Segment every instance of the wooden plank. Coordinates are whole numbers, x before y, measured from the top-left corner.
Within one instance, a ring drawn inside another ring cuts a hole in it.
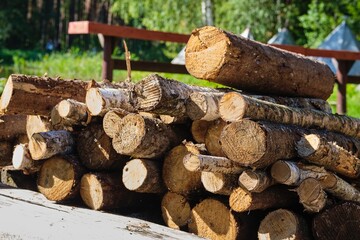
[[[113,37],[108,36],[104,36],[104,49],[103,53],[102,70],[102,79],[106,79],[111,81],[113,76],[113,71],[114,67],[113,64],[114,64],[113,60],[111,56],[113,52],[115,43],[115,38]]]
[[[346,83],[356,84],[360,84],[360,76],[348,76],[348,82]]]
[[[113,214],[106,213],[80,208],[54,204],[44,198],[41,194],[26,190],[10,188],[0,185],[0,215],[3,216],[0,220],[0,239],[35,239],[39,240],[44,239],[86,239],[90,240],[95,239],[193,239],[202,239],[194,235],[172,229],[149,222],[141,220]]]
[[[131,68],[132,70],[143,71],[158,72],[175,73],[179,73],[188,74],[188,73],[184,65],[173,64],[169,63],[156,62],[138,61],[131,61]],[[114,69],[117,69],[126,70],[126,64],[125,60],[121,60],[118,59],[114,60]]]
[[[97,34],[99,33],[105,36],[111,36],[116,37],[137,39],[144,40],[168,41],[171,42],[186,43],[191,35],[173,33],[147,30],[130,27],[122,26],[117,26],[99,23],[87,21],[78,21],[76,22],[69,22],[68,34]]]

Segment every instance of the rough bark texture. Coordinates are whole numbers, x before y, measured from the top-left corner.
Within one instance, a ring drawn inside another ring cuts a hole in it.
[[[193,172],[189,171],[184,167],[183,162],[184,157],[189,153],[200,154],[199,149],[195,146],[182,144],[182,145],[177,146],[170,151],[165,158],[163,166],[163,170],[162,174],[164,182],[167,188],[171,191],[177,193],[186,195],[203,189],[201,181],[201,172]]]
[[[331,139],[315,134],[309,134],[302,137],[300,141],[298,141],[296,146],[299,156],[308,161],[312,163],[317,165],[324,166],[325,168],[350,178],[357,178],[360,174],[360,160],[358,157],[360,148],[355,148],[356,155],[344,148],[331,141]],[[353,152],[354,148],[351,149]]]
[[[80,181],[83,174],[85,170],[79,163],[75,157],[69,156],[54,156],[44,162],[38,174],[37,185],[39,190],[46,198],[50,200],[59,202],[75,198],[79,196],[80,185]]]
[[[315,110],[304,109],[289,107],[264,101],[255,99],[238,93],[232,92],[233,93],[228,93],[223,96],[220,102],[220,114],[222,119],[229,122],[238,121],[244,118],[250,118],[254,120],[264,120],[286,124],[291,124],[309,128],[318,128],[340,133],[350,136],[356,137],[360,137],[360,119],[350,117],[342,115],[337,115]]]
[[[220,144],[220,136],[223,130],[227,125],[228,124],[220,119],[219,119],[215,121],[214,121],[212,125],[210,125],[207,131],[205,138],[205,145],[207,149],[210,154],[215,156],[226,157],[226,156],[223,151]]]
[[[21,170],[26,174],[30,174],[35,173],[39,171],[43,163],[43,161],[34,161],[31,157],[30,153],[28,149],[28,144],[19,144],[15,146],[13,153],[12,160],[12,164],[16,170]]]
[[[122,120],[117,133],[113,139],[112,142],[114,149],[120,154],[127,155],[136,158],[158,158],[164,155],[168,149],[182,141],[169,126],[163,123],[158,119],[143,117],[138,114],[129,114],[122,119]]]
[[[72,99],[63,100],[52,109],[51,114],[51,124],[57,129],[68,127],[76,126],[80,125],[81,126],[86,126],[91,120],[91,116],[87,109],[86,104]]]
[[[191,206],[187,199],[187,198],[180,194],[169,192],[168,192],[163,196],[162,200],[161,205],[162,216],[165,223],[168,227],[175,229],[180,229],[184,227],[188,224],[190,218],[191,212]]]
[[[119,130],[119,126],[121,123],[121,119],[127,115],[128,113],[127,111],[118,109],[117,110],[113,110],[109,111],[104,115],[103,122],[103,128],[105,132],[110,138],[114,138],[116,134],[117,134]]]
[[[334,196],[342,200],[354,201],[360,203],[360,191],[358,190],[353,186],[344,180],[336,176],[335,174],[329,173],[328,175],[321,179],[320,180],[321,185],[322,185],[325,190],[326,191],[330,193]]]
[[[286,189],[275,186],[270,188],[269,188],[260,193],[251,193],[247,191],[240,187],[234,189],[230,196],[229,202],[231,209],[237,212],[244,212],[252,210],[273,208],[286,207],[291,206],[297,203],[298,201],[296,194]]]
[[[232,161],[229,159],[224,157],[220,157],[208,155],[196,154],[192,154],[190,153],[184,157],[184,165],[187,170],[201,172],[199,171],[209,172],[229,174],[239,174],[245,169],[239,163]]]
[[[219,102],[221,98],[224,94],[223,92],[195,92],[191,94],[190,95],[188,100],[186,103],[186,111],[188,116],[193,120],[201,120],[212,121],[217,119],[220,118],[219,107]]]
[[[288,210],[284,209],[279,209],[269,213],[261,222],[258,232],[258,240],[273,240],[277,239],[298,240],[304,240],[311,239],[309,236],[309,231],[307,227],[306,221],[300,216]]]
[[[74,152],[75,148],[75,142],[70,132],[63,130],[57,130],[59,131],[54,131],[34,133],[30,139],[29,144],[29,149],[32,159],[35,160],[46,159],[58,154],[62,154],[66,155]]]
[[[231,123],[224,128],[220,138],[220,143],[223,151],[228,158],[245,166],[257,167],[258,168],[265,167],[270,165],[279,159],[290,159],[296,157],[297,153],[295,149],[295,144],[300,138],[300,134],[303,130],[289,126],[276,124],[265,122],[256,122],[245,119],[238,122]]]
[[[355,203],[351,202],[345,202],[329,208],[315,216],[313,220],[312,229],[313,235],[316,240],[326,240],[355,239],[359,239],[360,229],[360,221],[359,217],[360,213],[360,204]]]
[[[0,141],[0,167],[7,166],[12,164],[13,146],[11,142],[4,141]]]
[[[296,190],[299,197],[300,202],[303,206],[305,210],[305,211],[312,212],[318,212],[322,210],[326,205],[327,195],[320,183],[317,179],[313,178],[308,178],[304,180],[303,180],[299,186]]]
[[[120,155],[114,150],[112,145],[111,140],[105,133],[102,127],[101,123],[91,123],[88,127],[82,130],[79,134],[77,138],[77,151],[81,162],[88,168],[94,170],[117,169],[122,169],[126,162],[125,161],[129,158],[122,155]]]
[[[127,163],[123,169],[122,180],[126,188],[132,191],[146,193],[161,193],[165,192],[165,186],[163,182],[161,174],[162,170],[159,162],[149,160],[141,159],[133,159]]]
[[[13,140],[17,137],[21,135],[26,134],[26,118],[28,118],[24,115],[3,115],[5,116],[0,116],[0,141],[6,141]]]
[[[275,184],[275,182],[271,176],[266,171],[256,170],[244,170],[240,175],[238,181],[239,179],[239,185],[250,192],[254,192],[258,193],[263,191],[269,187]]]
[[[36,133],[43,132],[47,132],[53,130],[53,127],[48,117],[44,117],[36,115],[28,115],[26,121],[26,132],[29,140],[30,140],[33,134]]]
[[[55,105],[59,103],[62,100],[70,98],[81,102],[85,102],[86,89],[89,83],[81,80],[63,80],[59,78],[41,77],[31,76],[12,74],[8,79],[4,89],[0,103],[0,112],[8,114],[18,114],[50,116],[51,111]]]
[[[187,70],[195,77],[212,81],[236,88],[249,91],[269,94],[318,98],[326,100],[332,92],[335,78],[329,67],[324,64],[301,55],[282,50],[238,36],[211,26],[208,26],[194,30],[187,44],[185,57]]]
[[[215,194],[226,195],[230,195],[233,189],[237,187],[238,185],[238,175],[232,174],[215,173],[211,172],[201,172],[201,181],[204,187],[207,191]]]
[[[195,142],[200,143],[205,143],[205,139],[207,132],[208,128],[214,123],[208,121],[202,120],[196,120],[192,122],[191,128],[191,132]]]
[[[107,210],[132,207],[139,204],[139,199],[140,195],[125,188],[121,180],[121,174],[102,173],[98,172],[99,173],[88,173],[84,175],[81,179],[81,184],[80,193],[81,197],[86,205],[90,208],[96,210]]]

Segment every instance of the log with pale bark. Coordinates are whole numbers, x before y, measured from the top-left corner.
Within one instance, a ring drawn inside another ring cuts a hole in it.
[[[345,145],[346,149],[342,147],[335,142],[331,141],[331,137],[326,138],[325,133],[323,136],[316,134],[307,134],[300,139],[297,143],[296,147],[298,153],[300,157],[314,164],[322,166],[329,170],[331,170],[344,176],[351,178],[357,178],[360,174],[360,166],[359,151],[360,149],[358,144],[350,144],[353,142],[358,142],[358,140],[354,140],[348,139],[349,144]],[[355,148],[349,149],[348,145],[357,147]],[[355,154],[349,151],[353,151],[356,150]],[[339,141],[341,145],[345,146],[340,141]],[[347,138],[345,137],[339,137],[337,138]]]
[[[127,114],[122,120],[117,133],[113,139],[112,142],[114,149],[120,154],[127,155],[136,158],[158,158],[162,156],[172,147],[178,144],[182,141],[169,125],[164,124],[161,120],[153,118],[144,117],[138,114]]]
[[[322,63],[300,55],[276,48],[235,35],[212,26],[205,27],[193,30],[192,34],[187,44],[185,57],[186,61],[186,67],[190,74],[197,78],[213,81],[228,86],[252,92],[289,96],[312,97],[326,100],[332,92],[335,81],[334,75],[328,66]]]
[[[114,150],[111,139],[106,135],[104,131],[101,123],[94,123],[96,122],[90,124],[80,132],[77,138],[77,150],[81,163],[90,169],[95,170],[118,169],[122,169],[128,159],[128,157],[119,154]]]
[[[305,219],[301,216],[291,211],[284,209],[279,209],[269,213],[261,222],[258,231],[258,240],[273,240],[277,239],[298,240],[307,240],[311,239],[309,231]]]
[[[220,140],[222,150],[228,158],[245,166],[260,168],[268,166],[280,159],[290,159],[296,157],[297,153],[295,149],[295,145],[298,140],[300,140],[300,134],[304,130],[290,126],[277,124],[266,122],[257,122],[245,119],[238,122],[234,122],[226,126],[221,133]]]
[[[60,156],[58,155],[46,160],[43,164],[38,174],[37,184],[39,192],[43,194],[47,199],[54,201],[60,202],[68,200],[75,198],[79,196],[80,185],[80,181],[83,174],[84,174],[85,170],[76,157],[67,155],[68,156]]]
[[[163,193],[166,189],[161,176],[162,172],[161,165],[158,161],[154,161],[143,159],[132,159],[131,161],[127,162],[123,169],[122,178],[123,183],[126,188],[132,191],[144,193]]]
[[[215,156],[226,157],[224,153],[219,140],[223,130],[227,125],[228,124],[220,119],[213,121],[213,125],[212,123],[207,130],[207,132],[205,138],[205,144],[206,148],[210,154]]]
[[[191,206],[187,198],[183,195],[171,192],[167,192],[163,197],[161,203],[162,218],[167,226],[174,229],[181,229],[185,227],[188,223],[190,219],[191,210]]]
[[[275,208],[294,206],[298,201],[296,193],[292,192],[287,189],[277,186],[273,186],[259,193],[253,193],[249,192],[241,187],[234,189],[230,195],[229,202],[231,209],[237,212],[246,212],[252,210]]]
[[[60,129],[65,127],[80,126],[86,126],[91,120],[91,116],[87,108],[86,104],[72,99],[63,100],[54,107],[51,112],[51,123],[56,129]]]
[[[345,203],[338,204],[327,209],[316,215],[313,220],[312,226],[312,230],[314,239],[318,240],[349,239],[358,239],[360,234],[360,221],[359,217],[360,213],[360,204],[352,202],[343,202]]]
[[[189,118],[186,116],[180,117],[176,117],[168,115],[167,115],[161,114],[163,115],[159,115],[160,120],[166,124],[187,124],[189,122]]]
[[[75,148],[75,142],[73,137],[71,133],[67,131],[63,130],[56,131],[52,131],[35,133],[31,136],[29,143],[29,149],[32,159],[35,160],[47,159],[58,154],[62,154],[64,155],[69,154],[74,152]]]
[[[45,116],[50,116],[51,110],[62,100],[70,98],[81,102],[85,102],[86,90],[89,84],[89,82],[78,80],[65,80],[58,78],[42,77],[13,74],[8,78],[0,102],[0,112],[8,114],[40,115]]]
[[[187,116],[188,116],[193,120],[201,120],[212,121],[217,119],[220,118],[219,107],[219,102],[221,98],[224,94],[223,92],[195,92],[191,94],[190,95],[188,100],[186,103],[186,110]]]
[[[231,92],[224,95],[221,99],[219,109],[221,117],[224,121],[232,122],[242,120],[240,119],[249,118],[255,120],[265,120],[285,124],[291,124],[307,128],[318,128],[340,133],[354,137],[360,137],[360,119],[354,118],[348,116],[332,114],[316,110],[304,109],[289,107],[264,101],[249,97],[236,92]]]
[[[191,154],[186,155],[184,158],[183,162],[186,169],[190,171],[194,171],[201,172],[199,171],[209,172],[229,174],[240,174],[245,168],[238,163],[231,160],[225,157],[221,157],[208,155],[198,154]]]
[[[201,153],[198,146],[188,143],[179,145],[170,150],[165,157],[163,165],[163,173],[162,171],[163,180],[166,186],[170,191],[181,194],[188,195],[195,192],[201,191],[203,188],[201,181],[201,172],[193,172],[189,171],[184,167],[183,160],[186,155],[190,153],[197,154]]]
[[[26,132],[29,140],[30,140],[33,134],[36,133],[43,132],[47,132],[53,130],[54,130],[49,118],[37,115],[28,115],[26,121]]]
[[[239,181],[239,185],[244,188],[250,192],[253,192],[258,193],[263,191],[271,186],[275,184],[275,182],[273,178],[266,171],[260,170],[251,170],[247,169],[249,170],[244,170],[240,175],[238,181]]]
[[[191,132],[194,140],[198,143],[205,143],[205,139],[207,132],[209,128],[213,123],[213,122],[202,120],[196,120],[192,122],[191,128]]]
[[[14,145],[10,142],[6,141],[0,141],[0,167],[2,167],[7,166],[12,164],[13,146]]]
[[[3,115],[5,116],[0,116],[0,141],[10,141],[21,135],[26,134],[26,115]]]
[[[323,188],[334,196],[342,200],[353,201],[360,203],[360,191],[356,189],[356,188],[346,181],[332,173],[329,173],[328,175],[321,179],[320,178],[320,182]]]
[[[22,170],[25,174],[31,174],[35,173],[39,171],[43,163],[43,161],[37,161],[33,160],[31,156],[28,148],[28,144],[19,144],[15,146],[13,153],[12,160],[12,164],[14,168],[18,170]]]
[[[321,184],[317,179],[313,178],[308,178],[304,180],[303,180],[299,186],[296,190],[299,197],[300,202],[303,206],[305,210],[305,211],[312,212],[316,213],[320,211],[326,206],[327,200],[327,195]]]
[[[87,206],[92,209],[97,210],[110,210],[115,209],[126,208],[135,206],[139,203],[140,195],[125,188],[121,180],[121,174],[115,173],[98,172],[96,173],[88,173],[83,175],[81,179],[81,183],[80,194],[82,199]]]
[[[115,110],[111,110],[106,113],[103,118],[103,128],[105,132],[110,138],[114,138],[116,134],[117,134],[119,130],[119,126],[121,123],[121,119],[126,116],[129,112],[128,112],[124,110],[119,109]]]
[[[211,172],[201,172],[201,181],[205,189],[209,192],[216,194],[225,195],[229,196],[234,188],[238,187],[238,175],[234,174],[215,173]]]

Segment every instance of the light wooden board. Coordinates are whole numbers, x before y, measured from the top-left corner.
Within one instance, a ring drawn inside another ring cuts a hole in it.
[[[56,204],[45,199],[41,194],[27,190],[11,188],[0,185],[0,239],[37,239],[35,240],[49,239],[53,240],[88,239],[86,240],[99,239],[165,239],[202,239],[194,235],[184,232],[175,230],[153,223],[141,220],[113,214],[105,213],[83,208],[79,208]]]

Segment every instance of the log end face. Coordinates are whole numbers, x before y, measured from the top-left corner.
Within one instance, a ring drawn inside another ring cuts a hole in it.
[[[201,182],[202,182],[205,189],[210,192],[215,193],[227,195],[231,193],[225,194],[222,191],[223,187],[224,189],[225,182],[225,178],[224,174],[220,173],[206,172],[201,172]]]
[[[184,165],[187,170],[192,172],[201,171],[200,167],[201,163],[199,158],[195,155],[190,153],[191,154],[188,154],[184,157],[183,162]]]
[[[258,179],[259,181],[258,176],[252,171],[246,170],[244,171],[243,171],[239,177],[239,185],[243,186],[243,187],[249,191],[253,191],[253,190],[257,189],[259,183]]]
[[[132,191],[136,191],[142,186],[148,175],[147,169],[142,160],[140,159],[133,159],[127,163],[123,169],[122,180],[126,188]]]
[[[297,151],[300,157],[306,158],[312,155],[318,150],[320,146],[321,140],[319,136],[315,134],[309,134],[304,136],[297,142],[296,147]]]
[[[297,182],[298,180],[298,172],[297,168],[292,165],[292,163],[280,160],[274,163],[271,168],[271,175],[274,180],[279,183],[284,184],[291,185]]]
[[[231,122],[238,121],[244,118],[246,107],[246,102],[244,98],[240,93],[234,92],[229,92],[224,95],[220,100],[219,107],[219,112],[221,117],[224,121]]]
[[[12,79],[13,75],[10,75],[7,81],[3,90],[3,92],[0,99],[0,113],[5,113],[8,105],[9,105],[13,92],[13,83]]]
[[[27,159],[26,156],[28,154],[27,151],[25,144],[19,144],[17,145],[16,145],[13,152],[12,163],[13,167],[16,169],[24,169],[28,167],[29,165],[29,161],[32,161],[32,159]]]
[[[199,120],[203,118],[206,114],[208,109],[207,110],[206,98],[205,96],[196,92],[191,94],[186,104],[186,112],[190,119],[195,120]]]
[[[29,151],[33,160],[39,160],[43,159],[43,158],[46,153],[47,146],[46,143],[45,139],[39,134],[38,133],[34,133],[30,139],[29,144]]]
[[[96,116],[100,114],[101,114],[102,111],[104,106],[104,102],[102,97],[100,93],[98,88],[89,88],[91,89],[87,90],[85,101],[88,108],[91,114],[91,115]]]
[[[80,194],[82,199],[87,206],[92,209],[96,210],[100,210],[103,204],[103,193],[101,184],[99,180],[96,176],[96,175],[88,173],[82,176],[80,186]]]
[[[175,229],[179,229],[182,227],[187,225],[190,218],[191,210],[190,204],[189,203],[185,197],[179,194],[169,192],[164,195],[161,204],[162,216],[164,221],[168,227]]]
[[[318,212],[325,207],[326,203],[327,196],[318,180],[317,180],[313,178],[306,178],[300,185],[297,189],[297,191],[299,198],[300,202],[305,208],[305,210],[312,212]]]
[[[229,200],[229,204],[232,210],[236,211],[237,212],[241,212],[248,211],[252,203],[252,197],[250,192],[248,192],[242,188],[241,187],[237,187],[239,188],[234,189],[230,195]]]
[[[71,106],[70,102],[67,100],[62,100],[58,105],[58,112],[60,116],[61,117],[65,118],[66,117],[70,114]]]

